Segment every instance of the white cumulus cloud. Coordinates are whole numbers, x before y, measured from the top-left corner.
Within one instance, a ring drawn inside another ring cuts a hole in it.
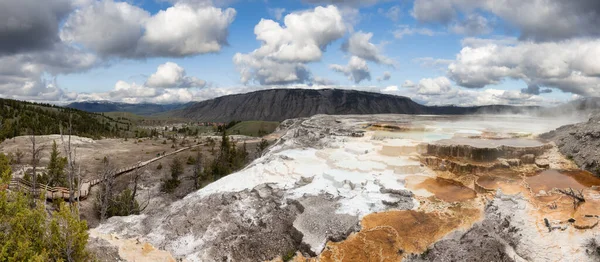
[[[145,84],[150,87],[165,88],[189,88],[193,87],[200,88],[205,86],[206,82],[196,77],[191,76],[187,76],[185,69],[175,63],[171,62],[166,63],[158,66],[157,72],[151,75],[148,79]]]
[[[272,20],[263,19],[256,25],[254,30],[257,40],[261,41],[261,47],[248,54],[237,53],[232,60],[240,72],[242,83],[248,83],[252,81],[265,85],[307,82],[310,78],[310,73],[304,63],[320,61],[326,47],[332,42],[340,38],[345,34],[347,29],[342,18],[340,11],[334,5],[325,7],[317,7],[312,10],[291,13],[285,16],[283,26]]]
[[[558,42],[547,42],[539,43],[528,41],[509,44],[505,43],[474,41],[478,45],[470,46],[468,41],[457,56],[455,61],[448,66],[448,76],[461,86],[472,88],[479,88],[500,83],[506,79],[521,79],[528,85],[557,88],[566,92],[583,95],[597,95],[600,91],[600,66],[598,62],[600,58],[600,40],[594,39],[575,39]]]
[[[205,5],[197,6],[181,3],[177,3],[173,6],[152,15],[148,11],[125,2],[115,2],[111,0],[104,0],[92,3],[77,10],[69,16],[60,34],[63,40],[74,43],[79,43],[103,56],[114,56],[132,58],[157,57],[178,57],[217,52],[227,43],[228,28],[236,16],[236,11],[231,8],[223,9]]]
[[[341,73],[349,77],[348,78],[356,83],[360,83],[364,80],[371,80],[371,76],[369,68],[366,61],[356,56],[352,56],[349,61],[348,65],[345,66],[343,65],[334,64],[330,65],[331,70]]]
[[[371,61],[380,64],[391,65],[395,64],[393,60],[387,57],[382,54],[381,48],[372,43],[371,44],[372,33],[365,33],[360,31],[351,35],[349,39],[342,46],[342,50],[354,56],[356,56],[365,60]]]

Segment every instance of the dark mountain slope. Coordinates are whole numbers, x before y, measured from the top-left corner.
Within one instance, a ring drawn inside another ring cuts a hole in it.
[[[193,104],[187,107],[170,112],[169,115],[200,121],[209,121],[226,122],[235,120],[242,121],[254,120],[271,121],[281,121],[292,118],[312,116],[318,114],[336,114],[340,115],[349,114],[471,114],[480,112],[493,113],[503,113],[507,112],[516,113],[533,108],[524,108],[509,106],[457,107],[452,106],[442,107],[430,107],[419,104],[406,97],[352,90],[328,89],[317,90],[301,89],[272,89],[221,97]]]
[[[426,113],[422,106],[405,97],[392,96],[381,94],[356,91],[330,89],[326,90],[286,89],[275,89],[221,97],[197,103],[172,113],[176,116],[202,121],[214,121],[225,122],[234,120],[245,121],[249,120],[280,121],[291,118],[306,117],[318,114],[357,114],[384,113],[399,113],[403,112],[414,113]]]

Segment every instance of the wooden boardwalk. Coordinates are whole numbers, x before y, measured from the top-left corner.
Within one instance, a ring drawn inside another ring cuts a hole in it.
[[[46,198],[49,200],[60,199],[69,200],[69,192],[68,188],[60,187],[52,187],[42,184],[37,184],[36,188],[37,194],[41,193],[45,193]],[[146,161],[140,162],[138,164],[124,168],[118,169],[114,176],[116,177],[146,166],[163,158],[200,146],[201,145],[195,145],[193,146],[185,147],[169,153],[151,159]],[[92,187],[100,183],[102,179],[92,179],[94,180],[85,181],[81,184],[81,188],[74,195],[74,199],[86,199],[89,195]],[[31,191],[32,183],[22,178],[12,178],[7,188],[7,189],[15,191],[23,191],[27,192]]]

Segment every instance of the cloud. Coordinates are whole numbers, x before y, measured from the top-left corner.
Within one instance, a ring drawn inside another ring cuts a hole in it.
[[[103,56],[113,56],[131,58],[160,57],[178,57],[217,52],[221,50],[222,46],[227,45],[228,28],[236,16],[236,12],[233,8],[223,9],[203,5],[195,6],[184,3],[177,3],[173,6],[152,15],[145,10],[125,2],[115,2],[111,0],[97,1],[77,10],[69,16],[60,34],[62,41],[81,44]]]
[[[418,35],[432,36],[440,34],[439,32],[432,31],[431,29],[423,28],[414,28],[407,25],[399,25],[397,30],[393,31],[394,38],[401,39],[405,36]]]
[[[456,11],[454,9],[453,2],[458,0],[415,0],[411,14],[414,18],[420,22],[427,23],[440,23],[445,24],[450,23],[454,19],[456,15]]]
[[[1,96],[14,99],[33,100],[60,100],[66,93],[58,87],[55,80],[55,76],[62,74],[76,73],[85,71],[99,64],[99,60],[93,54],[87,53],[72,47],[64,45],[55,45],[52,49],[41,51],[34,51],[10,55],[0,56],[0,92]]]
[[[6,0],[0,2],[0,43],[0,55],[13,54],[26,51],[43,50],[50,50],[61,40],[58,36],[59,24],[73,8],[69,0],[46,0],[42,1],[34,0],[20,0],[18,1]]]
[[[425,78],[419,81],[418,85],[416,85],[417,93],[421,95],[427,95],[432,96],[439,95],[447,93],[451,91],[452,85],[449,79],[445,77],[439,77],[437,78]]]
[[[378,9],[378,13],[391,20],[396,23],[399,19],[401,11],[402,11],[400,6],[396,5],[397,6],[392,6],[392,7],[386,10],[387,9],[380,8]]]
[[[478,45],[472,46],[465,45],[453,63],[448,66],[448,74],[450,78],[463,87],[478,88],[501,83],[504,79],[519,79],[528,84],[556,88],[566,92],[583,95],[597,95],[600,90],[600,66],[597,62],[600,57],[600,39],[574,39],[554,43],[550,42],[538,43],[529,41],[510,44],[499,44],[493,41],[485,43],[474,41]]]
[[[268,10],[269,14],[275,18],[277,20],[281,20],[283,16],[283,15],[286,11],[286,9],[284,8],[269,8]]]
[[[550,93],[553,91],[550,89],[541,89],[538,85],[534,84],[530,84],[527,88],[521,89],[521,92],[527,94],[540,95],[538,94],[545,93]]]
[[[299,62],[278,62],[264,57],[260,58],[252,55],[238,53],[234,56],[233,61],[241,75],[240,79],[242,83],[247,84],[251,82],[256,82],[262,85],[281,85],[295,83],[304,83],[310,80],[310,72],[304,64]]]
[[[266,85],[297,83],[306,83],[310,78],[310,73],[304,63],[320,61],[327,46],[344,35],[347,29],[339,11],[334,5],[326,7],[317,7],[312,10],[291,13],[285,16],[283,26],[272,20],[263,19],[256,25],[254,30],[257,40],[261,41],[261,47],[248,54],[237,53],[234,57],[233,61],[241,75],[241,80],[244,84],[255,82]]]
[[[385,71],[382,76],[377,78],[378,83],[379,82],[383,81],[387,81],[390,80],[391,76],[391,73],[389,71]]]
[[[397,86],[387,86],[387,87],[381,90],[381,92],[389,93],[392,92],[397,92],[399,90]]]
[[[386,0],[303,0],[303,2],[304,2],[312,4],[324,5],[325,4],[329,5],[344,6],[354,6],[352,7],[361,6],[370,6]]]
[[[347,76],[351,80],[358,84],[364,80],[371,80],[371,75],[366,61],[356,56],[352,56],[349,61],[348,65],[345,66],[341,65],[335,64],[330,65],[330,69],[337,72],[342,73]]]
[[[543,105],[545,106],[560,103],[556,100],[517,91],[513,91],[493,89],[478,90],[468,89],[463,89],[458,87],[452,86],[451,82],[446,77],[438,77],[436,78],[425,78],[420,80],[417,85],[412,82],[407,80],[401,89],[394,86],[384,88],[380,90],[381,92],[406,96],[420,103],[431,106],[449,105],[464,106],[499,105],[509,105],[522,106]]]
[[[460,21],[459,12],[469,19],[472,14],[480,11],[492,14],[504,20],[509,24],[519,29],[521,34],[521,39],[528,39],[538,41],[548,41],[590,36],[595,37],[600,35],[600,27],[596,26],[600,23],[600,2],[596,0],[567,1],[559,0],[534,0],[530,1],[512,0],[497,1],[491,0],[474,1],[470,0],[415,0],[414,7],[411,13],[420,23],[437,23],[447,25]]]
[[[465,20],[459,21],[453,24],[450,28],[451,31],[457,34],[470,35],[470,36],[477,35],[488,34],[492,32],[493,28],[489,21],[484,17],[478,14],[470,14]]]
[[[412,60],[424,67],[433,68],[441,68],[439,67],[448,68],[446,67],[454,61],[455,60],[443,59],[437,59],[430,57],[423,57],[414,59]]]
[[[184,68],[181,67],[175,63],[171,62],[166,63],[158,66],[157,72],[151,75],[148,79],[145,84],[150,87],[161,88],[201,88],[206,85],[206,81],[196,78],[197,77],[186,76],[186,72]]]
[[[106,100],[129,103],[142,103],[140,102],[165,104],[170,103],[184,103],[196,100],[203,94],[202,97],[206,96],[206,91],[202,91],[206,88],[206,82],[195,77],[187,76],[185,69],[173,62],[168,62],[158,66],[157,71],[150,76],[143,84],[131,83],[121,80],[117,82],[111,91],[104,93],[82,94],[76,96],[76,100],[95,98],[94,100]],[[213,91],[217,89],[211,88]]]
[[[367,60],[379,64],[394,66],[394,61],[382,54],[381,48],[371,43],[370,41],[373,35],[372,33],[365,33],[360,31],[351,35],[349,39],[342,44],[341,50],[351,55],[351,57],[347,66],[335,64],[330,65],[330,69],[348,76],[348,78],[358,84],[364,80],[371,80],[371,76],[369,68],[367,64]],[[390,73],[386,71],[387,75],[385,73],[383,78],[387,77],[386,81],[391,77]],[[378,81],[383,80],[378,78]]]
[[[335,81],[327,79],[322,77],[316,76],[314,76],[312,80],[313,85],[326,86],[328,86],[337,84]]]
[[[403,88],[413,88],[417,85],[415,83],[410,80],[406,80],[402,85]]]
[[[381,48],[371,43],[370,41],[373,35],[372,33],[365,33],[360,31],[351,35],[349,39],[342,45],[342,50],[354,56],[356,56],[365,60],[371,61],[380,64],[391,65],[395,64],[393,60],[381,54]]]
[[[237,1],[238,0],[157,0],[155,1],[162,2],[169,2],[173,4],[181,3],[196,7],[214,6],[221,7],[227,6]]]

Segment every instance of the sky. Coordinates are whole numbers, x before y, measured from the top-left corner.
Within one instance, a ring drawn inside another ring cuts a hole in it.
[[[274,88],[342,88],[406,96],[426,105],[451,105],[467,106],[497,104],[550,106],[575,99],[600,95],[600,1],[594,0],[361,0],[128,0],[0,0],[0,97],[62,104],[77,101],[109,101],[131,103],[182,103],[205,100],[224,95]]]

